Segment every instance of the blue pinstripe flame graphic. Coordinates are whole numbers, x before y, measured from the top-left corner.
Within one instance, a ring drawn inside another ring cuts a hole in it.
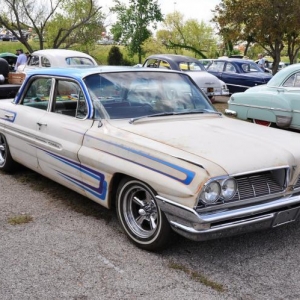
[[[78,170],[82,173],[87,175],[99,182],[99,185],[95,187],[81,180],[76,179],[76,178],[62,172],[58,170],[56,170],[58,174],[69,181],[88,192],[89,193],[102,200],[104,200],[106,196],[107,192],[107,183],[105,180],[105,176],[101,173],[92,169],[70,160],[50,152],[41,148],[37,147],[39,150],[43,151],[54,158],[65,164]]]

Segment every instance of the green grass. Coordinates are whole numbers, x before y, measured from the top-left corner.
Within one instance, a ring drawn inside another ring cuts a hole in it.
[[[33,221],[33,217],[29,215],[25,214],[20,214],[22,215],[16,215],[8,218],[8,220],[7,220],[9,224],[14,225],[19,225],[28,223]]]
[[[93,47],[87,48],[83,46],[78,45],[77,47],[73,47],[72,50],[75,50],[84,52],[90,55],[95,58],[95,59],[99,65],[107,65],[107,61],[109,52],[112,46],[113,45],[96,45],[96,43]],[[29,51],[19,42],[5,42],[1,41],[0,44],[0,53],[7,52],[13,53],[14,54],[16,53],[16,49],[23,49],[24,53],[25,52]],[[138,61],[137,57],[130,58],[127,53],[126,48],[123,46],[118,46],[123,55],[123,58],[130,62],[131,66],[138,63]],[[39,44],[36,42],[31,41],[33,42],[30,42],[31,47],[35,50],[39,49]],[[46,50],[47,49],[47,45],[45,44],[44,46]]]
[[[181,264],[176,263],[174,262],[170,262],[169,265],[170,268],[176,270],[181,271],[188,275],[195,281],[199,282],[204,285],[213,289],[219,292],[223,292],[225,291],[225,287],[221,284],[213,281],[209,279],[205,276],[196,271],[194,271]]]

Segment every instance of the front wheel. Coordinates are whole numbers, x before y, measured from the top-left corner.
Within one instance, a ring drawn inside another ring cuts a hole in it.
[[[0,170],[5,170],[3,171],[11,172],[15,171],[16,167],[17,167],[17,163],[12,159],[7,141],[4,135],[2,134],[0,134]]]
[[[165,215],[158,207],[155,197],[155,192],[146,184],[138,180],[131,178],[124,178],[120,184],[117,193],[117,201],[116,206],[118,218],[126,234],[132,242],[142,249],[153,251],[157,251],[163,249],[168,243],[173,232]]]
[[[273,123],[268,121],[261,120],[255,119],[253,119],[253,123],[264,126],[271,127],[273,126]]]

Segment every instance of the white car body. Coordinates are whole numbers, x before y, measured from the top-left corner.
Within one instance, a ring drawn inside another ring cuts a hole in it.
[[[199,60],[188,56],[171,54],[156,54],[148,57],[144,62],[143,67],[158,68],[175,70],[184,72],[188,74],[195,81],[198,86],[212,101],[216,100],[218,96],[229,96],[229,91],[224,81],[221,80],[215,76],[207,72],[204,66],[200,62]]]
[[[71,189],[108,208],[115,207],[122,228],[131,241],[143,249],[158,250],[165,246],[174,231],[188,238],[199,241],[260,229],[271,228],[298,220],[300,212],[300,150],[299,135],[228,118],[217,112],[189,76],[182,72],[136,68],[99,67],[95,68],[41,69],[29,72],[14,101],[0,100],[0,170],[11,171],[17,168],[17,162]]]
[[[37,50],[30,54],[27,61],[27,65],[22,65],[18,67],[17,72],[21,72],[26,73],[31,70],[38,68],[46,68],[51,67],[58,68],[62,68],[78,66],[97,66],[97,63],[94,58],[87,54],[79,51],[63,49],[45,49],[43,50]]]

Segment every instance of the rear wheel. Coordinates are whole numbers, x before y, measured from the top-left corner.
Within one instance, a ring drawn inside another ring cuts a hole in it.
[[[163,249],[168,243],[173,232],[166,217],[157,204],[155,197],[155,192],[146,184],[138,180],[131,178],[124,178],[120,184],[117,193],[117,201],[116,206],[118,218],[126,234],[132,242],[142,249],[153,251],[157,251]]]
[[[253,123],[264,126],[271,127],[272,127],[273,123],[268,121],[261,120],[255,119],[253,119]]]
[[[16,169],[17,165],[17,163],[12,159],[7,141],[4,135],[2,134],[0,134],[0,170],[3,170],[8,172],[12,172]]]

